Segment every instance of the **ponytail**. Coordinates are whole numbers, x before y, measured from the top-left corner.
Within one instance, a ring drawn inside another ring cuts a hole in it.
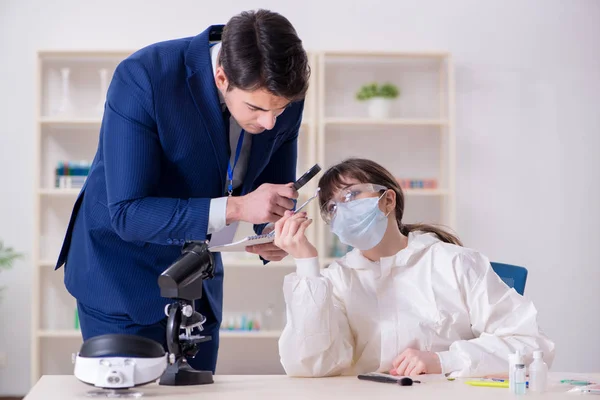
[[[460,246],[464,246],[460,240],[457,236],[453,235],[441,228],[436,227],[432,225],[424,224],[401,224],[399,220],[398,223],[401,233],[407,237],[410,232],[419,231],[429,233],[433,233],[442,241],[447,243],[454,244]]]

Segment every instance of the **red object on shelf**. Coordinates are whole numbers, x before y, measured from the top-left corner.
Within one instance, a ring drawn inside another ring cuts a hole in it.
[[[410,189],[437,189],[437,179],[416,179],[400,178],[396,178],[398,182],[403,190]]]

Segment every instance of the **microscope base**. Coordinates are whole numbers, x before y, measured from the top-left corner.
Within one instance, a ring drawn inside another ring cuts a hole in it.
[[[210,384],[214,383],[212,371],[201,371],[195,370],[186,364],[182,366],[177,364],[169,365],[164,373],[161,377],[159,383],[160,385],[173,386],[198,385]]]

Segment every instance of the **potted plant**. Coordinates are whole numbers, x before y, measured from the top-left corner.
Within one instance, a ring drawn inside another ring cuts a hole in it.
[[[363,85],[356,95],[356,98],[360,101],[364,101],[368,102],[368,113],[371,118],[389,118],[392,101],[398,97],[400,93],[398,87],[390,83],[379,84],[375,83]]]
[[[21,254],[17,253],[10,247],[5,247],[3,242],[0,240],[0,270],[5,269],[10,269],[12,266],[15,260],[21,257]],[[0,296],[3,288],[0,287]]]

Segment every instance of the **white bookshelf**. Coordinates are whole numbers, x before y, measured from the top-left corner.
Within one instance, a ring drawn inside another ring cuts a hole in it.
[[[61,197],[76,198],[79,193],[79,189],[70,189],[48,188],[39,188],[38,192],[40,196],[53,197]]]
[[[67,161],[92,160],[95,155],[102,115],[99,107],[104,94],[100,82],[100,69],[105,69],[108,83],[116,65],[133,51],[92,52],[88,51],[38,51],[36,80],[37,84],[37,106],[35,112],[37,124],[35,145],[36,163],[34,186],[35,199],[34,204],[33,270],[31,324],[31,379],[32,385],[43,374],[72,373],[71,353],[78,350],[81,343],[81,335],[75,328],[75,301],[65,289],[63,281],[63,270],[53,271],[55,266],[72,207],[79,193],[77,188],[61,189],[55,188],[55,168],[59,160]],[[61,113],[57,110],[62,93],[60,74],[61,68],[69,68],[69,91],[72,107],[70,111]]]
[[[75,127],[84,126],[99,127],[102,121],[101,118],[81,118],[75,117],[71,118],[57,117],[41,117],[39,121],[41,125],[46,126],[51,126],[60,127],[71,126]]]
[[[441,184],[435,189],[405,189],[407,207],[416,211],[406,222],[432,222],[454,226],[454,136],[452,64],[449,55],[442,53],[373,53],[325,52],[310,54],[312,76],[299,138],[298,176],[317,162],[324,169],[348,156],[375,158],[398,175],[405,170],[416,177],[435,177]],[[64,288],[62,267],[58,272],[54,268],[73,205],[80,189],[58,189],[54,187],[54,168],[58,160],[92,160],[96,151],[101,120],[97,107],[100,97],[98,68],[106,68],[110,79],[116,65],[133,51],[46,51],[38,53],[38,105],[37,109],[35,201],[34,220],[34,259],[31,337],[31,382],[36,382],[42,374],[72,374],[71,353],[77,351],[81,343],[81,332],[74,327],[75,301]],[[295,270],[291,258],[263,265],[256,255],[223,256],[225,271],[223,316],[238,313],[262,313],[271,305],[273,312],[272,322],[258,331],[222,331],[217,373],[242,374],[246,373],[263,374],[284,373],[279,361],[277,342],[285,322],[282,283],[285,276]],[[364,106],[353,99],[359,86],[380,77],[398,84],[402,91],[398,107],[390,118],[375,119],[367,117]],[[306,233],[319,250],[323,268],[334,261],[331,255],[331,234],[320,220],[318,202],[314,200],[307,209],[315,222]],[[58,70],[63,67],[71,68],[71,94],[80,111],[67,116],[54,113],[60,93]],[[407,166],[398,161],[403,159],[389,149],[395,147],[405,149],[403,153],[419,152]],[[315,192],[319,175],[302,189],[299,204]],[[254,233],[250,224],[240,224],[236,237]]]
[[[454,161],[454,88],[451,56],[446,53],[394,52],[326,52],[319,53],[317,80],[317,160],[324,169],[351,156],[376,160],[389,170],[399,179],[436,179],[437,185],[434,189],[404,188],[405,202],[404,223],[419,222],[441,224],[454,228]],[[362,85],[372,83],[394,83],[400,90],[400,95],[394,102],[387,118],[375,118],[368,115],[366,103],[356,100],[356,94]],[[319,255],[327,257],[334,255],[335,241],[327,226],[319,218],[316,223]]]

